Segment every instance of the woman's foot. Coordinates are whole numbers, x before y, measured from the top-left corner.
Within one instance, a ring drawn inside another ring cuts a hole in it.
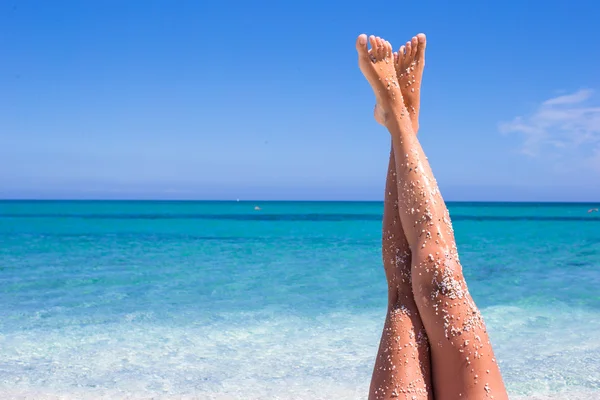
[[[420,91],[425,62],[425,58],[426,38],[425,34],[421,33],[412,38],[411,40],[401,47],[398,53],[394,53],[394,63],[401,92],[403,97],[404,103],[409,113],[414,131],[417,133],[419,127],[420,95]],[[384,125],[384,116],[382,108],[377,103],[375,106],[374,115],[377,122]]]
[[[356,46],[359,62],[359,66],[363,74],[371,86],[373,90],[382,115],[383,119],[389,114],[402,112],[403,104],[402,96],[397,78],[396,67],[394,61],[394,57],[390,43],[378,37],[370,36],[368,40],[371,46],[370,51],[367,46],[367,37],[364,33],[357,38]]]
[[[421,84],[425,63],[426,36],[422,32],[414,37],[404,45],[400,47],[398,52],[394,53],[394,57],[397,76],[405,104],[411,118],[413,128],[416,132],[418,129],[418,120],[420,108],[420,94]]]

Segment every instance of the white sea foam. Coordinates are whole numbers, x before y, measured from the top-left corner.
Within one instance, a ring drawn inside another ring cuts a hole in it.
[[[130,316],[118,324],[70,327],[59,330],[55,329],[6,332],[0,336],[0,399],[220,399],[366,399],[372,366],[383,321],[383,313],[353,314],[347,311],[310,318],[291,315],[240,314],[223,316],[219,322],[171,324]],[[600,313],[563,307],[549,309],[514,307],[493,307],[483,311],[512,398],[523,400],[600,399]]]

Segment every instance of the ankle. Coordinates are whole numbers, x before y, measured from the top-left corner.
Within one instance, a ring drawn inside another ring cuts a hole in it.
[[[416,129],[413,128],[414,125],[411,117],[403,104],[402,106],[390,107],[383,110],[383,120],[386,127],[394,137],[401,137],[405,135],[415,136],[418,126],[418,121],[416,125]]]
[[[413,117],[415,118],[411,118],[412,126],[413,130],[416,136],[418,133],[419,129],[420,125],[419,127],[418,117]]]

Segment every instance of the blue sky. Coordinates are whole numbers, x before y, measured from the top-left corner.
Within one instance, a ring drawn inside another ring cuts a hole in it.
[[[269,1],[0,1],[0,198],[382,199],[390,135],[372,120],[373,94],[357,68],[354,40],[360,32],[387,37],[396,48],[421,30],[428,35],[427,64],[423,83],[420,139],[447,200],[600,200],[600,192],[600,26],[600,1],[505,1],[501,2],[389,1],[375,2]]]

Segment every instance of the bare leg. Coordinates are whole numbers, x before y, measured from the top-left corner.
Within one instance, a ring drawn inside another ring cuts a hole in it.
[[[483,320],[468,291],[459,261],[448,212],[421,146],[415,134],[397,81],[392,80],[393,68],[387,57],[373,62],[369,56],[364,35],[360,35],[357,44],[361,70],[373,88],[386,125],[392,136],[397,176],[400,218],[412,255],[412,286],[416,304],[425,327],[431,346],[434,392],[437,400],[476,399],[508,399]],[[387,55],[390,51],[386,50],[376,50]]]
[[[411,263],[410,250],[404,234],[399,216],[397,185],[393,148],[390,153],[390,160],[387,174],[383,222],[382,254],[388,285],[388,309],[379,349],[372,377],[369,399],[433,399],[431,380],[431,365],[428,340],[413,296],[410,276],[411,272]],[[418,128],[418,96],[405,96],[406,108],[413,109],[415,133]],[[375,117],[381,123],[380,109],[376,106]],[[418,38],[414,37],[415,47]]]

